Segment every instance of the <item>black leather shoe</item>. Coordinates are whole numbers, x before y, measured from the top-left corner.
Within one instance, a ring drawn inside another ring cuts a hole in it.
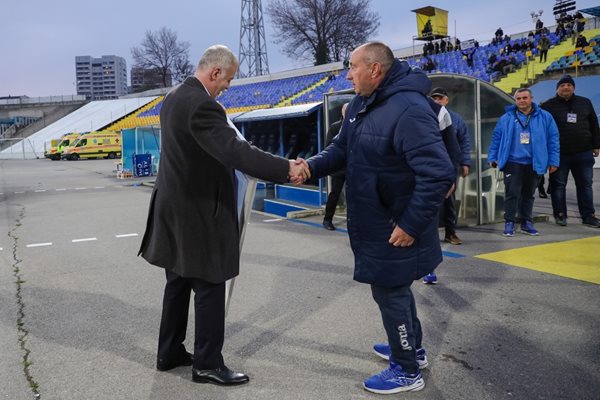
[[[235,372],[225,366],[217,369],[207,370],[192,369],[192,381],[200,383],[211,383],[221,385],[237,385],[244,384],[249,382],[249,377],[242,373]]]
[[[539,197],[542,198],[548,198],[548,196],[546,192],[542,190],[540,190],[539,193]]]
[[[323,220],[323,226],[328,230],[334,230],[336,229],[331,220]]]
[[[158,358],[156,368],[160,371],[167,371],[175,368],[181,366],[191,366],[193,362],[193,355],[187,352],[181,353],[178,357],[174,359],[170,359]]]

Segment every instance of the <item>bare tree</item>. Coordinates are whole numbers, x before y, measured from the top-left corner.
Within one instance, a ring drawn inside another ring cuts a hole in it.
[[[180,82],[186,77],[191,74],[193,68],[189,61],[189,52],[190,44],[187,42],[178,42],[176,33],[165,27],[156,32],[147,31],[140,47],[133,47],[131,51],[135,67],[158,71],[161,77],[163,88],[171,84],[171,78],[175,84]]]
[[[334,61],[341,61],[352,49],[368,40],[371,36],[375,34],[379,25],[379,15],[375,12],[369,11],[370,0],[272,0],[267,7],[267,12],[270,17],[278,36],[275,43],[284,44],[283,53],[292,58],[314,59],[315,66]]]

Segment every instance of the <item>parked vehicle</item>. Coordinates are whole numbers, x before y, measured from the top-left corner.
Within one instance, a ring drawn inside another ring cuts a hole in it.
[[[64,135],[59,140],[55,141],[51,141],[51,147],[49,151],[45,153],[45,157],[54,160],[60,160],[63,150],[67,147],[73,144],[80,135],[79,133],[68,133]]]
[[[104,158],[113,159],[121,157],[122,146],[121,141],[121,134],[110,131],[103,131],[99,132],[91,132],[83,134],[77,139],[73,145],[65,148],[62,153],[61,158],[69,160],[77,160],[81,158]]]

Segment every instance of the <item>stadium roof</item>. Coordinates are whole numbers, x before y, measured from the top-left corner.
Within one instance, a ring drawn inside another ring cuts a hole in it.
[[[579,10],[580,12],[588,14],[596,17],[600,17],[600,6],[595,6],[597,7],[593,7]]]
[[[318,103],[313,103],[283,107],[255,110],[244,113],[232,118],[233,122],[244,122],[261,120],[280,119],[300,117],[304,117],[309,115],[321,106],[322,102],[316,102]]]
[[[157,96],[145,97],[125,99],[94,101],[89,103],[33,134],[26,139],[27,143],[25,146],[26,158],[43,158],[44,154],[44,147],[45,143],[53,139],[57,139],[67,133],[71,133],[75,132],[82,133],[99,130],[112,122],[117,120],[123,117],[154,100]],[[10,154],[15,153],[16,158],[23,158],[23,144],[18,143],[2,151],[2,157],[5,158]]]

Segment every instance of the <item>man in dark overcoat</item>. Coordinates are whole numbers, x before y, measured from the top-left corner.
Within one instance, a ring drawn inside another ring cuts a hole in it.
[[[307,161],[314,176],[321,177],[346,166],[347,221],[349,237],[355,260],[354,279],[371,285],[372,295],[379,307],[389,344],[375,347],[389,359],[389,367],[364,381],[362,386],[369,391],[382,394],[421,390],[425,385],[420,369],[427,366],[426,353],[422,345],[422,333],[411,288],[412,282],[431,272],[442,260],[437,227],[438,211],[455,178],[455,172],[442,139],[437,119],[428,102],[426,95],[431,90],[431,82],[421,70],[411,68],[406,61],[397,60],[388,46],[380,42],[368,42],[353,51],[348,76],[357,95],[350,103],[339,134],[327,148]]]
[[[228,385],[246,383],[250,379],[244,374],[234,372],[226,367],[222,356],[225,310],[225,282],[239,274],[239,241],[241,229],[236,208],[236,180],[234,170],[268,181],[281,183],[298,177],[304,169],[297,163],[262,151],[237,136],[237,132],[229,126],[224,109],[215,99],[223,90],[228,88],[238,68],[238,62],[235,56],[227,47],[218,45],[206,49],[193,75],[167,93],[160,113],[161,129],[161,155],[158,175],[151,198],[146,229],[139,252],[149,263],[166,269],[166,282],[158,344],[157,369],[164,371],[180,366],[193,365],[191,378],[195,381]],[[195,322],[194,355],[189,354],[184,347],[191,290],[194,290]]]

